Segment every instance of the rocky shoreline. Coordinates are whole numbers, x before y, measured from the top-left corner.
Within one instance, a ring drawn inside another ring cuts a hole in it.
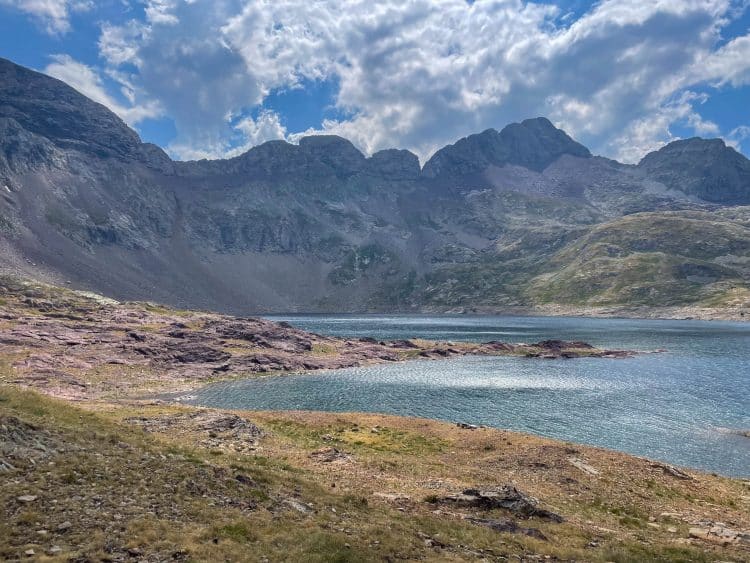
[[[628,350],[601,350],[586,343],[549,340],[527,345],[495,341],[483,343],[439,342],[418,339],[381,341],[370,338],[337,338],[304,332],[287,324],[261,319],[235,317],[203,312],[182,311],[147,303],[118,303],[95,296],[52,287],[6,280],[0,292],[0,351],[9,365],[1,380],[70,400],[98,399],[117,400],[152,393],[181,392],[212,382],[237,378],[343,368],[408,360],[435,360],[464,355],[507,355],[546,359],[586,357],[624,358],[636,353]]]
[[[645,320],[688,320],[750,322],[750,309],[746,307],[709,307],[687,306],[664,307],[600,306],[578,306],[551,304],[545,306],[523,307],[487,307],[447,309],[427,309],[419,311],[426,314],[487,315],[532,317],[540,316],[559,317],[572,317]]]
[[[706,474],[616,452],[469,424],[360,413],[246,412],[191,407],[142,397],[190,389],[213,381],[410,360],[428,361],[471,354],[521,356],[533,361],[579,357],[624,358],[636,352],[598,349],[585,343],[549,340],[532,344],[446,342],[333,338],[300,331],[284,323],[172,309],[149,303],[117,303],[98,296],[37,284],[0,278],[0,504],[0,559],[17,560],[44,557],[51,561],[318,560],[392,561],[413,559],[519,561],[743,560],[750,552],[750,482]]]

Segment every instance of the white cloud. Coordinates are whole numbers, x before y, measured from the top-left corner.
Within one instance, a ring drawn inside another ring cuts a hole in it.
[[[677,139],[670,131],[670,126],[676,122],[683,122],[691,125],[697,135],[715,136],[719,134],[718,126],[712,122],[704,120],[694,110],[694,104],[705,102],[706,96],[687,91],[675,100],[663,105],[649,113],[647,117],[633,121],[617,136],[611,142],[611,149],[616,158],[625,162],[637,162],[648,153],[658,149],[664,144]]]
[[[270,137],[299,138],[300,131],[285,131],[273,113],[233,126],[225,116],[249,113],[274,89],[294,87],[306,80],[331,80],[340,86],[333,104],[349,117],[324,121],[318,130],[344,135],[367,152],[393,146],[409,148],[424,158],[435,149],[463,135],[537,115],[546,115],[598,152],[632,161],[672,138],[675,123],[702,135],[720,135],[717,125],[701,118],[700,105],[705,98],[692,93],[705,87],[737,87],[750,83],[750,35],[722,43],[721,30],[742,11],[733,0],[602,0],[573,22],[554,5],[513,0],[385,0],[375,3],[363,0],[236,0],[208,1],[148,0],[144,20],[102,27],[99,51],[113,71],[125,65],[137,67],[132,83],[162,103],[178,127],[172,154],[227,154]]]
[[[171,4],[169,12],[177,21],[166,21],[157,17],[155,21],[131,21],[121,26],[103,24],[99,42],[100,53],[111,68],[137,68],[137,84],[152,98],[161,101],[167,114],[175,121],[178,136],[168,148],[173,155],[183,158],[207,157],[227,153],[236,144],[245,145],[244,139],[234,144],[237,134],[227,119],[228,115],[245,113],[245,109],[256,107],[264,98],[263,85],[249,72],[241,55],[224,43],[220,29],[239,8],[239,2],[197,2],[193,4],[184,1]]]
[[[173,0],[146,0],[145,12],[147,21],[157,24],[165,24],[169,25],[178,23],[178,18],[173,12],[176,6],[177,2]]]
[[[255,146],[271,140],[288,140],[287,131],[281,122],[280,116],[276,113],[265,109],[255,119],[250,116],[243,117],[231,126],[241,137],[241,144],[233,146],[227,141],[216,141],[207,147],[196,147],[178,142],[171,144],[168,148],[173,155],[182,160],[191,160],[229,158],[240,155]],[[231,116],[227,116],[227,123],[232,121]]]
[[[93,7],[93,0],[0,0],[0,5],[9,6],[17,9],[32,16],[43,25],[48,34],[56,35],[67,33],[70,29],[70,23],[69,19],[72,12],[76,12],[87,11]]]
[[[700,59],[693,70],[693,79],[713,82],[718,86],[730,85],[734,87],[738,87],[750,84],[750,34],[733,39],[716,51],[708,54]]]
[[[733,129],[726,137],[726,141],[729,146],[731,146],[737,150],[740,150],[741,148],[750,137],[750,126],[742,125]]]
[[[254,146],[270,140],[286,139],[287,133],[286,129],[281,122],[280,117],[277,113],[267,110],[260,113],[256,119],[250,117],[246,117],[238,122],[234,127],[237,131],[241,132],[246,140],[245,146],[239,147],[234,149],[234,155],[239,154]]]
[[[138,55],[141,43],[146,39],[147,27],[132,19],[124,25],[118,26],[107,23],[102,24],[100,39],[98,43],[100,55],[114,67],[128,63],[137,65],[142,62]]]
[[[124,83],[124,87],[130,102],[129,106],[123,105],[107,93],[101,78],[94,69],[75,60],[70,56],[61,54],[52,56],[53,61],[43,70],[46,74],[62,80],[89,98],[109,108],[128,124],[133,126],[145,119],[159,116],[162,112],[160,104],[152,100],[139,105],[135,103],[135,92],[131,85]]]

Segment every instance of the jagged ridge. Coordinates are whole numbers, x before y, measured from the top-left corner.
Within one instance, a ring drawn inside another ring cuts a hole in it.
[[[749,160],[717,140],[692,139],[671,144],[631,167],[595,156],[543,117],[472,135],[438,151],[421,169],[414,153],[390,149],[366,157],[347,140],[334,136],[307,136],[297,145],[272,140],[229,160],[172,162],[160,148],[144,143],[112,113],[58,81],[0,59],[0,246],[5,270],[93,289],[121,298],[153,298],[175,304],[234,311],[451,310],[526,307],[557,300],[588,304],[602,302],[600,289],[579,284],[577,294],[559,290],[561,275],[572,267],[575,244],[598,226],[634,213],[702,211],[706,222],[745,224],[746,211],[725,206],[750,203]],[[743,292],[748,283],[748,269],[717,240],[711,262],[723,269],[720,277],[689,274],[650,302],[655,305],[724,302],[728,284]],[[631,272],[627,276],[663,286],[665,273],[686,270],[645,267],[639,259],[607,264]],[[636,304],[632,294],[614,292],[614,299]],[[684,262],[685,258],[667,249],[668,261]]]

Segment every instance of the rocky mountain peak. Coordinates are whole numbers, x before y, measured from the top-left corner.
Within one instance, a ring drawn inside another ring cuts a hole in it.
[[[346,175],[356,173],[364,167],[366,159],[364,155],[348,140],[335,135],[314,135],[300,138],[299,149],[314,159],[323,163],[334,169],[337,173]]]
[[[499,132],[494,129],[487,129],[481,133],[463,138],[456,143],[439,150],[425,165],[423,172],[427,178],[446,177],[453,178],[475,174],[480,174],[492,165],[500,167],[510,164],[521,166],[540,172],[564,154],[587,158],[592,156],[588,149],[575,141],[563,131],[557,128],[547,118],[539,117],[508,125]]]
[[[418,178],[421,172],[418,156],[408,150],[390,149],[375,152],[368,160],[368,171],[370,174],[393,180],[414,180]]]
[[[640,161],[638,167],[654,179],[661,182],[670,188],[676,189],[710,202],[734,204],[750,204],[750,160],[728,145],[722,139],[704,139],[695,137],[669,143],[657,151],[651,152]]]
[[[326,151],[331,152],[357,154],[364,158],[364,156],[348,139],[335,135],[319,134],[321,135],[311,135],[303,137],[299,140],[299,147],[309,152],[321,152]]]
[[[0,58],[0,118],[13,119],[28,131],[46,138],[58,146],[93,153],[102,156],[115,156],[142,159],[140,137],[107,108],[89,99],[63,82]]]
[[[509,163],[523,166],[532,170],[542,171],[561,156],[566,154],[583,158],[591,157],[590,151],[584,146],[574,140],[562,130],[555,127],[547,118],[539,117],[525,120],[518,124],[509,124],[500,133],[503,145],[509,151],[508,158]]]

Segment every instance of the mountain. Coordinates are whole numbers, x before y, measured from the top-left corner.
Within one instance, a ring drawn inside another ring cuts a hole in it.
[[[677,189],[706,201],[722,204],[747,204],[750,200],[750,161],[731,147],[727,147],[722,139],[703,140],[699,137],[671,142],[661,149],[645,156],[637,166],[642,169],[652,178],[673,189]]]
[[[491,167],[502,167],[508,165],[520,166],[540,173],[564,154],[584,158],[591,157],[589,150],[569,137],[564,131],[556,128],[548,119],[540,117],[508,125],[499,132],[494,129],[489,129],[481,133],[464,138],[454,144],[439,150],[426,163],[423,172],[425,177],[453,179],[484,173]]]
[[[166,154],[154,145],[142,143],[138,135],[119,118],[105,107],[86,98],[63,82],[14,64],[4,59],[0,59],[0,116],[3,122],[3,137],[11,134],[14,125],[31,134],[46,138],[60,148],[74,149],[100,157],[118,157],[146,161],[156,158],[165,162],[169,160]]]
[[[235,312],[476,310],[529,309],[540,306],[687,305],[744,306],[750,275],[745,256],[750,190],[748,160],[719,141],[694,139],[670,144],[634,166],[595,156],[544,117],[469,136],[436,152],[421,169],[417,156],[405,150],[384,150],[367,157],[346,139],[328,135],[303,137],[297,145],[272,140],[229,160],[174,162],[155,145],[145,143],[114,114],[59,81],[0,59],[0,269],[95,291],[120,299],[152,299],[176,305]],[[694,240],[704,241],[699,252]]]

